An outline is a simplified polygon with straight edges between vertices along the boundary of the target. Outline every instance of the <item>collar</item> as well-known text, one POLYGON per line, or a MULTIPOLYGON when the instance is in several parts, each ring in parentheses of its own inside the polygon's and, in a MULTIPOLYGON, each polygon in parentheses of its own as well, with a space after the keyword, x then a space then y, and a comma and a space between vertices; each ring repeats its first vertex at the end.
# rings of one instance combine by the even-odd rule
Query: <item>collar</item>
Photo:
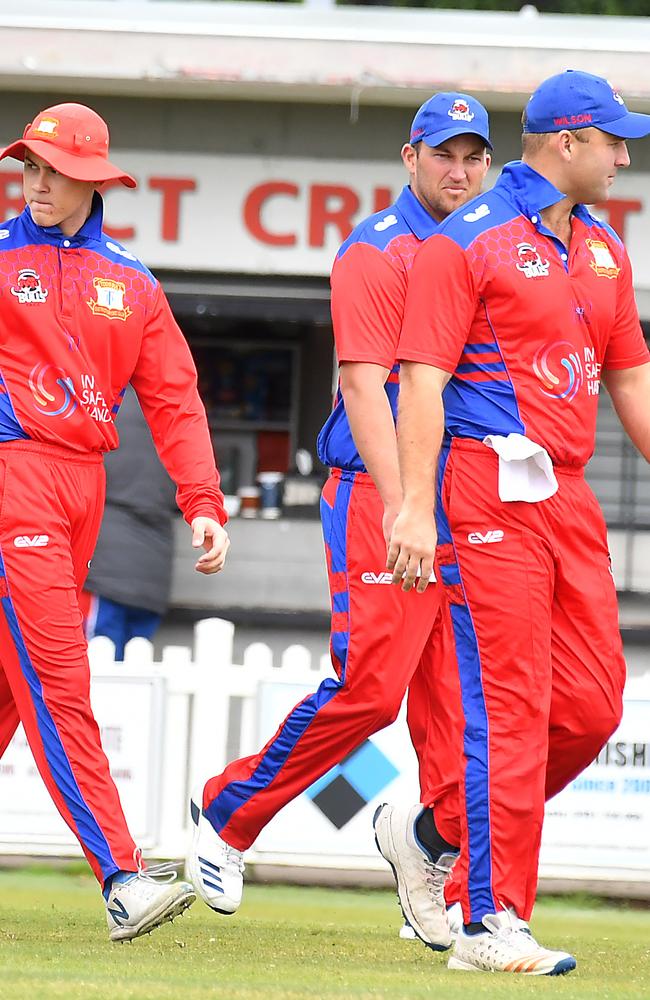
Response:
MULTIPOLYGON (((509 200, 513 201, 522 214, 529 218, 562 200, 565 196, 554 184, 522 160, 508 162, 504 167, 493 189, 505 195, 509 200)), ((592 219, 584 204, 577 203, 572 210, 572 214, 586 222, 592 219)))
POLYGON ((25 206, 22 216, 25 227, 31 235, 35 242, 44 242, 58 245, 67 240, 67 246, 78 247, 90 240, 97 241, 101 239, 103 220, 103 200, 98 192, 94 192, 90 216, 74 236, 66 236, 58 226, 43 227, 36 224, 32 218, 29 206, 25 206))
POLYGON ((435 221, 414 195, 409 186, 405 185, 395 203, 410 229, 419 240, 424 240, 437 231, 439 223, 435 221))

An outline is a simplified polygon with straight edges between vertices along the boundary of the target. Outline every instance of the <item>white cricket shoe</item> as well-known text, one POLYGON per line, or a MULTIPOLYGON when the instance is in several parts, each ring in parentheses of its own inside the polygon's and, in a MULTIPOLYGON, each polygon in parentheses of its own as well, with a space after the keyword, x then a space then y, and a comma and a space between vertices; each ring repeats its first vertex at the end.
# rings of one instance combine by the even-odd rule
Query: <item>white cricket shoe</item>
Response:
POLYGON ((244 865, 242 852, 232 847, 220 838, 198 804, 202 800, 200 795, 190 799, 190 811, 194 828, 193 841, 187 860, 187 871, 199 895, 210 908, 222 914, 232 914, 239 908, 242 898, 244 865))
POLYGON ((126 941, 150 932, 165 922, 172 921, 195 901, 196 895, 191 885, 183 881, 176 881, 177 873, 172 866, 166 864, 141 869, 126 881, 113 883, 106 901, 107 920, 110 939, 114 941, 126 941))
POLYGON ((463 915, 461 903, 458 901, 447 907, 447 915, 451 937, 454 941, 463 927, 463 915))
POLYGON ((504 910, 499 913, 484 916, 482 921, 487 931, 470 936, 461 928, 456 938, 454 949, 447 965, 451 970, 516 973, 527 975, 563 975, 575 969, 577 964, 574 957, 564 952, 547 950, 538 944, 523 921, 519 920, 513 910, 504 910))
POLYGON ((457 854, 444 854, 434 863, 418 844, 415 834, 415 823, 422 812, 422 806, 418 804, 407 810, 400 810, 388 804, 382 804, 377 809, 373 818, 376 844, 381 854, 390 865, 396 878, 398 897, 404 917, 422 941, 434 950, 446 951, 452 943, 444 894, 444 886, 457 854))
POLYGON ((401 940, 405 940, 409 941, 418 940, 417 936, 415 932, 407 920, 405 920, 399 932, 399 937, 401 940))

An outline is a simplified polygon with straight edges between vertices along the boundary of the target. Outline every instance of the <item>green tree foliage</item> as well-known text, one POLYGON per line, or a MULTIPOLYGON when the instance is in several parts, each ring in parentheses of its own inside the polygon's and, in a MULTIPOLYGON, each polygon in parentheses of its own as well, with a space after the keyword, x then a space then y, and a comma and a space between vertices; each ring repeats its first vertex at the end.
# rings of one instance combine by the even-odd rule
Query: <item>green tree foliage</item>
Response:
MULTIPOLYGON (((606 15, 643 17, 650 16, 650 0, 539 0, 534 4, 541 13, 548 13, 582 15, 606 15)), ((519 11, 524 4, 524 0, 337 0, 338 5, 375 5, 420 8, 436 8, 450 10, 500 11, 519 11)))

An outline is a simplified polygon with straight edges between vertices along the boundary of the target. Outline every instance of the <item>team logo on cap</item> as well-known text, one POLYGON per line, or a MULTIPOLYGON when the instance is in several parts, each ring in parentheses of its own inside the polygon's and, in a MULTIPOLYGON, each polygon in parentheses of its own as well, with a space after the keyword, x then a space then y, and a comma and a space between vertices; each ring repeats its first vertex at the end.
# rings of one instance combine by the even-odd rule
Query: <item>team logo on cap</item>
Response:
POLYGON ((87 303, 93 314, 103 316, 109 319, 118 319, 124 321, 132 314, 132 310, 124 302, 125 284, 112 279, 104 278, 94 278, 93 283, 96 293, 96 299, 88 299, 87 303))
POLYGON ((523 242, 516 246, 518 261, 516 265, 517 269, 523 272, 526 278, 534 278, 548 276, 549 270, 549 262, 546 258, 543 262, 536 248, 531 243, 523 242))
POLYGON ((621 268, 617 266, 608 246, 604 241, 587 239, 585 243, 592 256, 593 259, 589 261, 590 266, 598 276, 603 276, 609 278, 617 278, 621 268))
POLYGON ((49 292, 41 287, 41 280, 38 274, 34 269, 24 268, 19 271, 15 284, 11 289, 11 293, 17 298, 20 303, 45 303, 49 292))
POLYGON ((624 101, 622 97, 611 83, 609 80, 607 82, 612 90, 612 96, 615 101, 622 106, 624 106, 624 101))
POLYGON ((456 121, 462 120, 463 121, 470 122, 475 118, 474 114, 470 109, 469 104, 464 100, 460 99, 456 99, 448 111, 448 116, 456 121))
POLYGON ((53 117, 42 117, 32 130, 36 134, 45 138, 52 138, 57 136, 57 127, 59 124, 59 120, 53 117))

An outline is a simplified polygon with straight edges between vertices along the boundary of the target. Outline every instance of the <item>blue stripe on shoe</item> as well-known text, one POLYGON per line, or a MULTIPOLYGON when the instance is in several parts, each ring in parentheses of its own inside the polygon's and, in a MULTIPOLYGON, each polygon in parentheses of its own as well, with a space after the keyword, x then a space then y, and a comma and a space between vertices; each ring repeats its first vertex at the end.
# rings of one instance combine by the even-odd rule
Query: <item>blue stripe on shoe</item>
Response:
POLYGON ((222 886, 215 883, 204 877, 202 880, 204 885, 205 886, 214 890, 221 893, 224 893, 224 890, 222 886))
MULTIPOLYGON (((256 769, 247 780, 234 781, 224 787, 208 807, 202 811, 218 834, 229 822, 236 811, 245 805, 257 794, 269 787, 284 765, 301 738, 318 714, 344 688, 349 642, 349 631, 331 633, 331 649, 340 664, 340 678, 325 678, 314 693, 308 696, 291 711, 280 728, 276 737, 268 746, 256 769)), ((330 564, 332 573, 347 573, 347 530, 350 501, 354 484, 354 473, 343 472, 338 483, 333 508, 323 499, 321 505, 325 543, 330 552, 330 564)))
POLYGON ((218 874, 206 867, 202 865, 200 867, 201 874, 207 878, 214 879, 216 882, 221 883, 223 878, 218 874))
POLYGON ((220 873, 220 867, 207 859, 199 855, 198 859, 201 864, 211 869, 216 873, 220 873))
MULTIPOLYGON (((83 845, 97 859, 104 881, 119 870, 106 839, 97 820, 87 805, 78 786, 57 728, 43 697, 42 685, 27 650, 12 600, 9 596, 0 599, 0 603, 10 631, 23 675, 27 683, 34 708, 46 762, 51 775, 75 824, 76 831, 83 845)), ((6 578, 4 562, 0 549, 0 577, 6 578)))

